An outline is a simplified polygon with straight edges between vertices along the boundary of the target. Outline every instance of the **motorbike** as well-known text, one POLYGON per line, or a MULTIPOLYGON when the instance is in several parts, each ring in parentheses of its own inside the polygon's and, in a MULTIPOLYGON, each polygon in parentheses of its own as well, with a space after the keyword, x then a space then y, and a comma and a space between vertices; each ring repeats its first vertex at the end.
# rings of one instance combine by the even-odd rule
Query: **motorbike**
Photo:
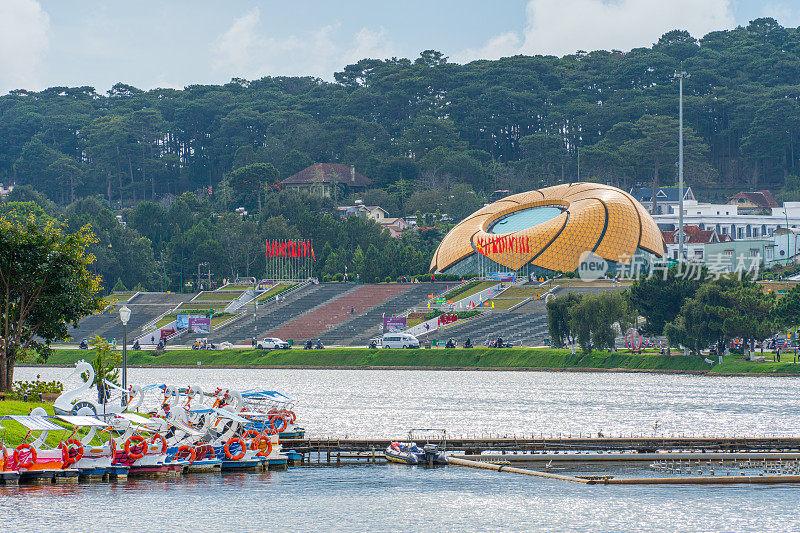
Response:
POLYGON ((324 345, 322 344, 321 340, 318 340, 315 346, 315 349, 324 349, 324 345))
POLYGON ((456 347, 456 344, 453 338, 447 340, 445 347, 451 349, 456 347))
POLYGON ((306 350, 311 350, 312 348, 312 341, 308 340, 305 344, 303 349, 306 350))
POLYGON ((377 349, 377 342, 374 340, 372 340, 369 345, 369 349, 377 349))
POLYGON ((465 348, 473 348, 473 343, 472 345, 471 339, 467 338, 463 346, 465 348))

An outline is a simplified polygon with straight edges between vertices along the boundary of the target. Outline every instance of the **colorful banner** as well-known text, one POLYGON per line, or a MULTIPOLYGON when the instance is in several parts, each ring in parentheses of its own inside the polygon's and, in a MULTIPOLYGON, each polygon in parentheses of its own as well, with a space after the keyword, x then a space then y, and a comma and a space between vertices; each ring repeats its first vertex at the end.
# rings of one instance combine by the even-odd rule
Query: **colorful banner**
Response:
POLYGON ((407 317, 384 317, 383 322, 383 332, 396 332, 405 330, 407 327, 407 317))
POLYGON ((179 330, 188 328, 189 324, 189 315, 185 314, 178 314, 176 317, 176 328, 179 330))
POLYGON ((191 316, 188 321, 189 333, 203 333, 208 334, 211 330, 211 324, 210 326, 211 319, 207 317, 195 317, 191 316))
POLYGON ((498 236, 486 238, 479 238, 476 243, 476 250, 483 255, 509 253, 530 253, 530 236, 513 236, 508 235, 504 236, 498 236))
POLYGON ((486 278, 490 279, 503 282, 511 282, 515 281, 515 273, 511 272, 496 272, 494 273, 488 273, 486 278))
POLYGON ((312 240, 266 240, 266 258, 310 258, 315 261, 316 260, 312 240))
POLYGON ((457 321, 458 319, 457 314, 444 314, 439 316, 437 322, 439 326, 449 324, 457 321))

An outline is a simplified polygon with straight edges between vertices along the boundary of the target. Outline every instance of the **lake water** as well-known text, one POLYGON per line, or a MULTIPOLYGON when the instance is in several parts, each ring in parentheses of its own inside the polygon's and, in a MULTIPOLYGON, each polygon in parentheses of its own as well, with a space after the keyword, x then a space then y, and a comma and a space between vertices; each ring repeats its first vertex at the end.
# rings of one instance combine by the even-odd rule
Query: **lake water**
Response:
MULTIPOLYGON (((799 486, 586 486, 455 467, 428 469, 390 465, 363 465, 335 467, 295 467, 286 472, 188 476, 178 481, 135 481, 117 484, 0 488, 0 522, 4 531, 81 530, 139 530, 143 528, 261 530, 273 527, 291 531, 347 530, 354 531, 424 530, 657 531, 799 531, 800 519, 796 510, 799 486)), ((130 369, 131 383, 199 384, 207 390, 220 386, 242 389, 258 387, 278 390, 296 399, 298 418, 310 435, 402 437, 411 427, 440 427, 457 436, 496 434, 653 434, 662 434, 791 435, 800 433, 797 411, 800 380, 793 378, 723 378, 682 375, 549 372, 507 372, 153 369, 130 369)), ((17 369, 16 379, 63 379, 69 369, 17 369)))

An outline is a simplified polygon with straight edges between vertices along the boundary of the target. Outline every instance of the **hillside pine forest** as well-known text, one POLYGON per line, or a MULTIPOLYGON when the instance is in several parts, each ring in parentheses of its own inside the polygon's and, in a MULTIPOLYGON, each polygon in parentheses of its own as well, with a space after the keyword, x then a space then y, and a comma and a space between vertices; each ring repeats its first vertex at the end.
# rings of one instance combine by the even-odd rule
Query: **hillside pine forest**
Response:
POLYGON ((209 262, 215 278, 264 275, 264 239, 312 238, 316 252, 315 275, 333 277, 347 269, 368 282, 426 273, 433 250, 448 228, 446 213, 454 223, 484 204, 495 189, 516 192, 582 179, 623 187, 675 184, 677 154, 678 83, 672 76, 682 67, 690 76, 684 83, 686 181, 703 200, 715 201, 741 189, 771 189, 780 200, 800 200, 800 148, 800 29, 783 27, 766 17, 736 29, 709 33, 699 40, 678 29, 662 36, 653 46, 629 51, 582 51, 566 56, 519 56, 454 65, 438 51, 423 51, 417 59, 364 59, 334 74, 334 83, 310 77, 266 77, 256 80, 234 79, 224 85, 191 85, 183 89, 141 90, 120 82, 103 95, 91 87, 53 87, 37 93, 21 89, 0 97, 0 182, 18 184, 0 210, 62 220, 72 230, 90 222, 96 235, 94 270, 103 275, 106 287, 179 290, 197 277, 198 263, 209 262), (369 205, 381 205, 392 217, 417 214, 421 228, 394 240, 374 222, 354 218, 339 220, 333 207, 355 201, 355 197, 314 198, 279 189, 277 182, 316 162, 345 163, 372 180, 371 188, 357 198, 369 205), (233 213, 240 206, 248 211, 246 218, 233 213))

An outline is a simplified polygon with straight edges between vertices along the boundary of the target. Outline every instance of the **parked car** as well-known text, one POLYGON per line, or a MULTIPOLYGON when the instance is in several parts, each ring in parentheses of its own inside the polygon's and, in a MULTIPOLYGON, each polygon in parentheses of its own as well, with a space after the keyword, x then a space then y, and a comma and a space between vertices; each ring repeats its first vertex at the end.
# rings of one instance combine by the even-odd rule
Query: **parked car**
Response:
POLYGON ((285 349, 289 349, 290 347, 288 343, 278 338, 273 338, 267 337, 257 341, 257 348, 264 350, 285 349))
POLYGON ((420 341, 414 336, 407 333, 388 333, 383 335, 381 342, 382 348, 400 348, 404 349, 409 348, 420 348, 420 341))

